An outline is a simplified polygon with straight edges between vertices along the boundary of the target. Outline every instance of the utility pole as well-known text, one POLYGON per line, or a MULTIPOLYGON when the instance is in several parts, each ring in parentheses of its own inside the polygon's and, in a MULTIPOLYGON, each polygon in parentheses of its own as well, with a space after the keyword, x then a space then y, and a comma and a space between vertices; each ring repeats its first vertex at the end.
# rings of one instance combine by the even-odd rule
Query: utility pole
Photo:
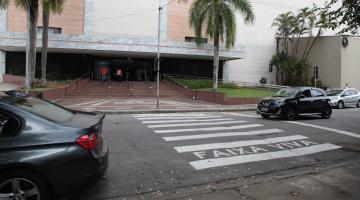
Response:
POLYGON ((160 32, 161 14, 162 8, 163 7, 159 6, 159 10, 158 23, 158 39, 157 60, 157 71, 156 69, 157 73, 157 109, 159 109, 159 91, 160 93, 159 89, 160 75, 160 32))
POLYGON ((314 86, 317 87, 317 80, 319 76, 318 77, 319 71, 318 69, 320 68, 318 66, 314 66, 314 71, 313 69, 314 73, 314 86))

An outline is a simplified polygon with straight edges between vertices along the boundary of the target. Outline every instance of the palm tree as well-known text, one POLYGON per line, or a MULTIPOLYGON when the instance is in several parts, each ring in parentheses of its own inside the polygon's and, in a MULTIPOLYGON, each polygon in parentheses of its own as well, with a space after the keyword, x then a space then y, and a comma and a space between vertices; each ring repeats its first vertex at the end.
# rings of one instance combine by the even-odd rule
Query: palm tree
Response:
POLYGON ((47 62, 48 42, 48 35, 49 19, 50 11, 55 14, 59 14, 63 11, 64 0, 43 0, 43 19, 42 46, 41 67, 41 83, 42 87, 46 87, 46 74, 47 62))
MULTIPOLYGON (((27 30, 26 53, 26 91, 28 91, 29 87, 29 86, 34 87, 35 86, 34 82, 35 78, 36 53, 36 46, 37 32, 38 12, 38 8, 39 0, 14 0, 16 6, 25 10, 26 10, 27 14, 27 30)), ((8 0, 0 0, 0 7, 1 9, 5 9, 8 5, 8 0)))
POLYGON ((292 12, 285 12, 287 13, 283 13, 276 17, 271 26, 273 27, 277 27, 276 36, 276 37, 281 38, 282 38, 283 45, 283 49, 287 55, 288 53, 288 40, 290 35, 294 33, 294 30, 293 30, 296 26, 296 18, 292 12))
POLYGON ((249 23, 254 21, 255 16, 251 5, 248 0, 195 0, 192 4, 189 13, 190 14, 189 23, 190 27, 194 29, 196 38, 196 41, 198 45, 202 42, 201 37, 202 39, 203 30, 204 28, 205 35, 213 39, 214 41, 214 51, 213 74, 213 90, 216 90, 218 87, 218 80, 219 58, 219 45, 220 41, 223 42, 225 37, 225 44, 227 49, 231 48, 235 44, 236 30, 236 20, 235 11, 238 10, 242 13, 245 23, 249 23))

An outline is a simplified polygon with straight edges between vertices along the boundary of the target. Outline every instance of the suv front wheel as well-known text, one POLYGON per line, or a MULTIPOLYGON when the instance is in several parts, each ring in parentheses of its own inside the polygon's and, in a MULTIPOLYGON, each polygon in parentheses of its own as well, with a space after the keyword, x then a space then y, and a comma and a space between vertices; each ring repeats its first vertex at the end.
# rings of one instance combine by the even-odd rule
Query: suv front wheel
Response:
POLYGON ((326 107, 322 113, 321 116, 323 119, 329 119, 331 117, 332 111, 331 107, 326 107))
POLYGON ((344 102, 343 101, 339 101, 337 107, 339 109, 343 109, 344 107, 344 102))
POLYGON ((284 113, 283 117, 288 120, 292 121, 296 119, 297 115, 296 110, 294 108, 290 108, 284 113))

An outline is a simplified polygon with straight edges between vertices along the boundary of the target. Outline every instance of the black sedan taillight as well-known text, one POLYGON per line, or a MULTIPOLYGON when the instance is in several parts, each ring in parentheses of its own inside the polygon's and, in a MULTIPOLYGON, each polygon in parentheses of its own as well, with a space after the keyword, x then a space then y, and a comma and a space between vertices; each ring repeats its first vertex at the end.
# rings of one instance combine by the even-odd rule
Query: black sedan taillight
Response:
POLYGON ((95 132, 90 135, 85 134, 85 135, 80 136, 76 141, 77 143, 85 149, 87 150, 91 150, 96 148, 100 142, 100 138, 98 136, 95 132))

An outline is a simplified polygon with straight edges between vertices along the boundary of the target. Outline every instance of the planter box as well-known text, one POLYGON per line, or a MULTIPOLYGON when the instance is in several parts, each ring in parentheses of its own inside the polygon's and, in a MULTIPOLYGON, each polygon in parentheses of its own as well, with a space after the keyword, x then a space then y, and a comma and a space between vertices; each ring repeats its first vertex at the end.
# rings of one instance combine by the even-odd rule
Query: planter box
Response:
POLYGON ((230 98, 226 97, 224 93, 208 91, 202 91, 189 89, 181 85, 177 84, 169 83, 171 86, 184 95, 192 99, 197 100, 215 103, 217 104, 228 105, 237 105, 252 104, 256 104, 260 101, 261 97, 246 97, 230 98))
POLYGON ((3 82, 17 85, 20 88, 25 86, 25 77, 21 76, 7 74, 3 74, 3 82))

